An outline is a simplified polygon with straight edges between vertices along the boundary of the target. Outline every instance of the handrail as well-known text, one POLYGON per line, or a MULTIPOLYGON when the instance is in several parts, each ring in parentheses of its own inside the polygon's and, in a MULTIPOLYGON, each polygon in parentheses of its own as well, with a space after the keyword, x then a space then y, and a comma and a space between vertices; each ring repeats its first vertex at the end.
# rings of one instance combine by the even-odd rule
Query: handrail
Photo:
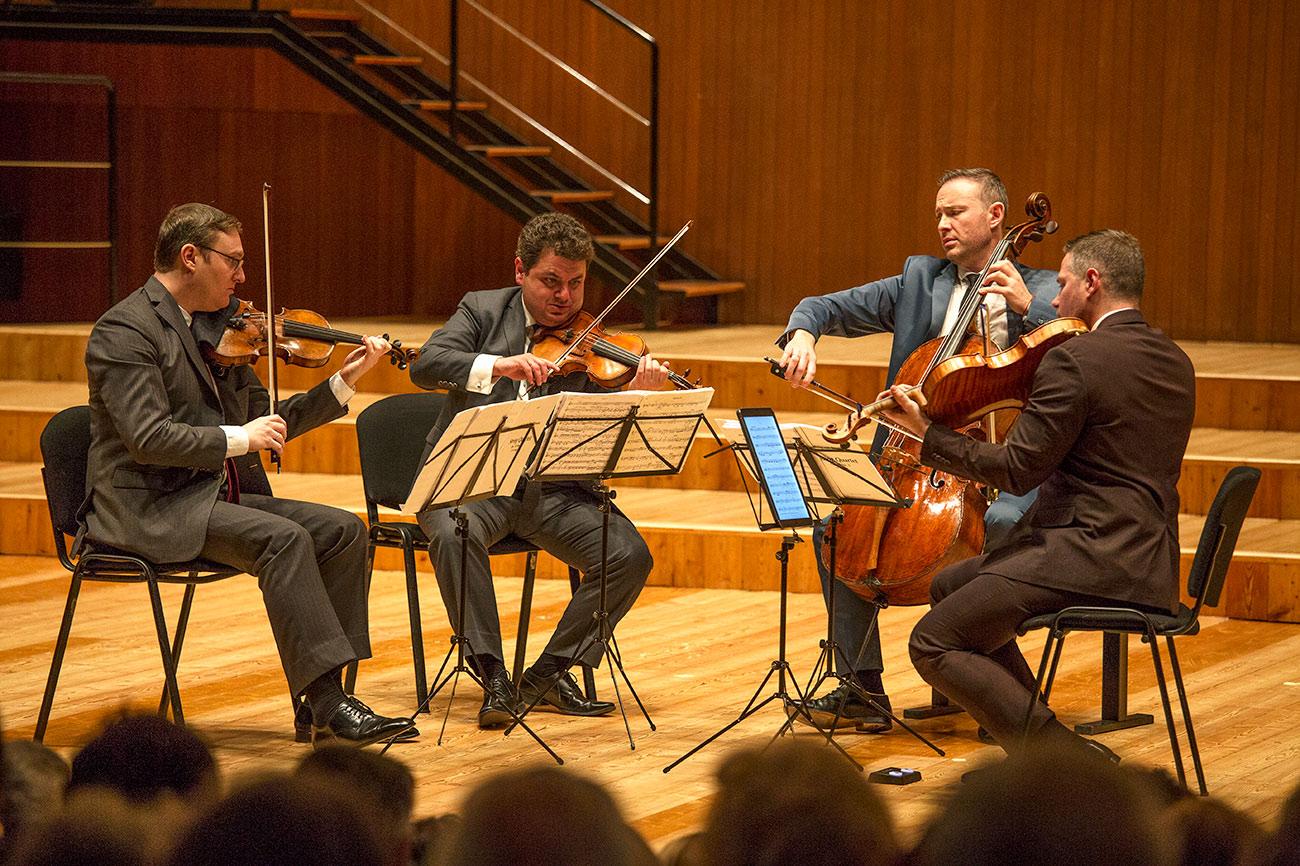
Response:
MULTIPOLYGON (((652 253, 659 245, 659 83, 660 63, 658 42, 651 35, 617 12, 598 0, 579 0, 603 15, 647 45, 650 53, 649 98, 649 118, 644 117, 569 65, 524 35, 474 0, 449 0, 449 99, 448 125, 451 139, 455 142, 459 108, 459 7, 462 1, 467 3, 491 22, 517 38, 549 62, 555 65, 644 126, 648 127, 649 141, 648 190, 644 193, 607 170, 513 105, 509 109, 604 176, 648 206, 648 238, 652 253)), ((489 88, 475 82, 484 91, 491 92, 489 88)))
MULTIPOLYGON (((0 71, 0 82, 23 84, 38 84, 101 87, 105 89, 108 158, 106 167, 98 163, 76 164, 77 168, 90 167, 107 169, 107 246, 109 257, 109 307, 117 302, 117 275, 118 239, 116 207, 117 195, 117 110, 115 85, 108 77, 96 75, 17 72, 0 71)), ((30 242, 46 249, 105 248, 101 246, 68 246, 66 242, 30 242)), ((27 167, 42 167, 34 164, 27 167)))

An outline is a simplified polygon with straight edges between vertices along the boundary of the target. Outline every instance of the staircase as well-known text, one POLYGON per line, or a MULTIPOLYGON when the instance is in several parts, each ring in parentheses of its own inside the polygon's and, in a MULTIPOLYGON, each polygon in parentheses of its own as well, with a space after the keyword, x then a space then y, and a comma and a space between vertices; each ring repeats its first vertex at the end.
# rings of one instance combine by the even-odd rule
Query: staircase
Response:
MULTIPOLYGON (((511 106, 498 106, 489 98, 463 98, 454 46, 446 82, 435 77, 425 68, 438 57, 399 53, 362 28, 360 12, 298 9, 281 12, 226 10, 121 7, 9 5, 0 8, 0 37, 51 38, 252 45, 273 48, 505 213, 522 222, 546 210, 565 209, 588 227, 597 243, 591 272, 618 290, 636 275, 671 233, 659 224, 657 47, 652 39, 593 0, 573 0, 592 6, 644 37, 652 56, 649 183, 641 190, 584 156, 574 145, 520 140, 494 112, 510 112, 545 139, 549 130, 511 106), (563 163, 581 162, 610 184, 594 189, 563 163), (621 200, 646 208, 644 220, 627 209, 621 200)), ((716 298, 743 290, 743 282, 725 280, 679 248, 672 249, 632 295, 647 329, 674 318, 689 304, 705 303, 704 320, 717 321, 716 298)))

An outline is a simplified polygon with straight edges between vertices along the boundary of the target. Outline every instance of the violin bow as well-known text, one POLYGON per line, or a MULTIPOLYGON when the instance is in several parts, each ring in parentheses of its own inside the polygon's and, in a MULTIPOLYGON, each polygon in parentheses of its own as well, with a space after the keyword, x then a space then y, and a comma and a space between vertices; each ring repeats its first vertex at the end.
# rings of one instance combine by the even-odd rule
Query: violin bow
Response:
POLYGON ((649 262, 618 294, 599 315, 595 316, 593 320, 561 354, 554 363, 557 367, 561 365, 583 340, 600 325, 604 318, 625 298, 641 279, 645 277, 693 225, 693 220, 688 220, 678 231, 656 254, 649 262))
MULTIPOLYGON (((268 364, 268 389, 270 397, 270 414, 278 414, 279 408, 276 342, 277 342, 273 295, 270 235, 270 220, 269 216, 271 185, 264 181, 262 191, 266 296, 266 341, 268 364)), ((281 459, 278 453, 272 449, 270 458, 278 474, 281 470, 281 459)))

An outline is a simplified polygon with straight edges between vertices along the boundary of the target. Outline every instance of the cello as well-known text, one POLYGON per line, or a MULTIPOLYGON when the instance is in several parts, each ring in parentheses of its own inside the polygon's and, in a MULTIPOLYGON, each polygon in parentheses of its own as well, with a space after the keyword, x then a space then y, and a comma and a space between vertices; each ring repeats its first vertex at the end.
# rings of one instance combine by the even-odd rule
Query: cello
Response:
MULTIPOLYGON (((837 549, 835 576, 870 603, 911 605, 928 603, 930 581, 943 567, 978 554, 984 544, 984 514, 996 493, 966 479, 926 467, 920 462, 921 442, 892 426, 876 465, 901 500, 911 500, 911 507, 883 512, 871 506, 843 506, 843 520, 832 524, 837 549)), ((1088 328, 1078 319, 1057 319, 1022 337, 1010 350, 990 352, 986 336, 970 332, 982 307, 979 291, 968 291, 963 299, 956 324, 948 335, 932 339, 916 349, 900 367, 894 383, 907 385, 925 395, 929 417, 974 437, 993 441, 999 432, 992 412, 1024 406, 1037 365, 1050 348, 1088 328)), ((974 285, 982 286, 991 267, 1001 259, 1016 259, 1029 243, 1057 230, 1046 194, 1031 194, 1025 208, 1030 219, 1009 229, 992 252, 974 285)), ((845 425, 828 424, 823 434, 828 441, 845 446, 880 411, 893 405, 891 397, 851 410, 845 425)), ((828 559, 829 545, 822 547, 823 560, 828 559)))

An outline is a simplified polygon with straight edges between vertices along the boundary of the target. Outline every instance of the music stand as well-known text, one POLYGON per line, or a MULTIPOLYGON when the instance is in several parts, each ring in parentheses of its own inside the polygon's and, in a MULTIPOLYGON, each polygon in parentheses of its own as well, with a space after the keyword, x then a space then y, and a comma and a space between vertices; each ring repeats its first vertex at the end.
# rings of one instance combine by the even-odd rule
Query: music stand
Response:
MULTIPOLYGON (((795 529, 813 525, 817 519, 796 476, 773 412, 769 409, 742 409, 738 411, 746 442, 734 443, 710 455, 730 449, 738 467, 759 531, 774 529, 789 530, 790 534, 782 538, 776 557, 780 565, 778 652, 756 690, 738 716, 664 768, 665 774, 756 713, 771 702, 780 699, 784 707, 797 707, 796 712, 821 733, 826 733, 806 709, 805 697, 786 657, 788 601, 788 563, 790 549, 802 541, 795 529), (760 701, 760 696, 775 674, 777 689, 760 701), (794 701, 787 692, 787 676, 799 699, 794 701), (758 492, 751 490, 749 478, 757 480, 758 492)), ((863 768, 827 733, 827 741, 858 769, 863 768)), ((790 730, 793 721, 788 716, 773 737, 773 741, 790 730)))
MULTIPOLYGON (((449 649, 433 680, 437 684, 411 716, 427 711, 434 697, 450 683, 452 688, 437 742, 441 746, 461 672, 487 692, 485 681, 464 660, 475 653, 468 636, 464 634, 467 590, 468 516, 460 507, 514 489, 522 475, 526 455, 539 442, 538 429, 554 409, 557 397, 499 403, 469 408, 455 415, 419 471, 406 501, 402 506, 403 513, 416 514, 429 508, 449 507, 460 543, 460 575, 456 617, 453 623, 449 649), (454 653, 456 658, 453 668, 446 670, 454 653)), ((515 723, 520 725, 559 764, 565 763, 551 747, 522 720, 522 715, 509 706, 505 707, 515 723)), ((381 754, 394 744, 394 738, 388 740, 381 754)))
MULTIPOLYGON (((570 392, 558 395, 560 401, 547 424, 527 473, 533 481, 586 481, 601 498, 602 523, 598 605, 593 631, 560 671, 556 672, 519 716, 524 719, 584 655, 597 645, 601 648, 601 659, 608 660, 611 681, 631 750, 636 748, 614 668, 616 668, 652 732, 657 729, 625 671, 607 608, 608 528, 615 492, 604 482, 615 478, 675 474, 680 472, 700 425, 708 423, 703 414, 712 398, 712 388, 675 391, 630 391, 603 393, 570 392)), ((506 728, 510 732, 518 721, 506 728)))
MULTIPOLYGON (((911 501, 899 499, 875 469, 866 452, 817 443, 797 429, 792 443, 796 456, 794 464, 801 488, 811 506, 830 505, 829 530, 823 537, 828 548, 828 569, 831 579, 835 580, 837 529, 843 518, 842 505, 851 505, 896 508, 911 506, 911 501)), ((873 630, 877 628, 880 611, 889 604, 881 594, 873 600, 863 599, 877 609, 852 664, 835 638, 835 593, 833 587, 827 594, 827 635, 805 691, 810 700, 827 680, 834 680, 846 687, 826 736, 829 741, 837 727, 850 691, 875 711, 889 718, 940 756, 946 753, 873 698, 853 677, 873 630), (836 673, 835 658, 842 661, 848 674, 836 673)), ((790 712, 788 721, 791 725, 799 714, 790 712)))

